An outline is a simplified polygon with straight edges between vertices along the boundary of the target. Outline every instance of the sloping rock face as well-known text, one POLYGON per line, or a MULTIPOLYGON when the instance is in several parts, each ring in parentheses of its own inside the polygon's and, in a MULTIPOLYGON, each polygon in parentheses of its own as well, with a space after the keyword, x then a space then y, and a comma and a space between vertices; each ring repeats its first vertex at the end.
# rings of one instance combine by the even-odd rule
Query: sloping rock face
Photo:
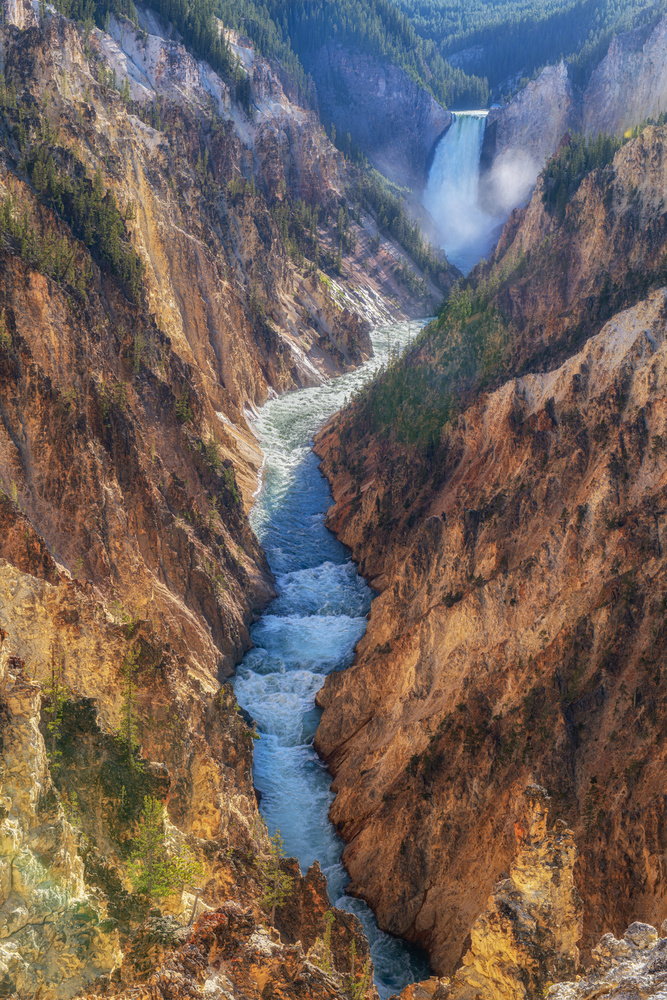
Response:
POLYGON ((500 210, 509 212, 516 205, 524 201, 534 185, 539 173, 577 118, 575 98, 565 62, 561 61, 557 66, 548 66, 504 107, 491 109, 487 117, 481 157, 482 175, 481 200, 497 215, 500 210))
POLYGON ((268 198, 288 189, 294 197, 315 193, 319 205, 333 204, 343 191, 337 156, 313 116, 289 104, 275 79, 263 102, 277 107, 270 120, 244 124, 242 111, 234 107, 221 116, 230 100, 227 86, 203 64, 197 62, 178 44, 151 35, 144 50, 132 24, 115 25, 125 46, 152 77, 156 88, 137 90, 138 110, 161 98, 161 131, 128 112, 116 91, 97 82, 100 70, 117 72, 118 84, 136 63, 115 60, 111 36, 93 34, 85 45, 73 25, 62 18, 50 17, 41 30, 4 33, 7 83, 39 103, 48 92, 48 120, 59 121, 59 139, 92 174, 97 170, 122 207, 132 206, 128 228, 143 265, 148 309, 184 359, 212 373, 219 396, 215 407, 241 425, 244 403, 263 403, 270 385, 280 390, 313 382, 325 375, 361 362, 371 351, 366 329, 357 328, 358 344, 351 354, 330 321, 337 308, 324 285, 307 297, 303 277, 293 266, 262 193, 246 188, 253 179, 268 198), (222 93, 217 115, 210 111, 211 96, 204 83, 222 93), (273 148, 283 136, 286 162, 276 161, 273 148), (147 62, 160 56, 161 71, 149 69, 147 62), (238 193, 231 193, 228 183, 237 181, 238 193), (302 307, 294 301, 301 291, 302 307))
POLYGON ((308 67, 317 86, 318 100, 324 118, 334 123, 339 134, 350 133, 352 140, 360 146, 374 165, 389 178, 402 186, 408 184, 418 189, 423 186, 435 146, 451 122, 451 114, 436 102, 432 95, 413 82, 402 69, 333 44, 321 48, 308 67))
MULTIPOLYGON (((666 845, 663 825, 665 636, 663 600, 666 466, 664 383, 666 340, 665 289, 640 296, 662 273, 646 266, 660 243, 662 190, 661 133, 652 129, 618 153, 613 176, 637 179, 636 224, 620 238, 624 250, 616 257, 614 231, 622 216, 593 194, 601 178, 591 175, 574 198, 561 228, 547 220, 537 194, 527 211, 508 225, 494 265, 473 279, 492 296, 494 275, 499 278, 487 359, 495 355, 497 330, 511 313, 507 367, 482 368, 494 391, 470 391, 428 455, 366 432, 354 405, 326 428, 315 444, 335 493, 328 520, 380 594, 372 604, 369 626, 349 672, 329 677, 318 698, 325 711, 315 741, 334 774, 332 816, 347 844, 344 856, 354 891, 370 902, 384 927, 426 945, 436 972, 449 974, 461 958, 467 934, 498 874, 509 867, 519 794, 537 776, 554 797, 580 848, 577 877, 584 904, 584 952, 604 932, 638 916, 659 921, 667 896, 661 857, 666 845), (603 324, 598 283, 608 267, 619 289, 640 302, 603 324), (526 238, 524 262, 505 255, 521 231, 526 238), (542 254, 549 247, 555 252, 548 266, 542 254)), ((426 335, 409 356, 417 399, 441 365, 438 343, 426 335)), ((454 338, 440 347, 447 353, 468 345, 454 338)), ((469 318, 480 337, 479 314, 469 318)))
POLYGON ((481 199, 490 210, 502 209, 507 211, 524 201, 546 161, 557 151, 559 144, 568 131, 583 130, 593 137, 600 133, 619 136, 648 118, 656 118, 667 109, 667 17, 652 26, 619 35, 613 39, 605 56, 594 70, 584 91, 575 94, 564 63, 547 67, 505 106, 489 110, 483 143, 481 199))
POLYGON ((667 128, 649 127, 619 150, 609 167, 589 173, 569 202, 564 221, 545 211, 541 178, 526 209, 511 215, 489 265, 506 269, 496 301, 505 321, 517 331, 517 337, 511 336, 511 370, 520 371, 550 367, 572 352, 611 315, 665 280, 664 255, 667 248, 667 223, 660 206, 667 175, 667 128))
POLYGON ((605 57, 593 72, 583 97, 583 128, 594 136, 599 132, 618 135, 649 117, 657 118, 667 108, 667 59, 665 55, 667 43, 667 18, 662 18, 646 38, 645 29, 620 35, 613 39, 605 57))
POLYGON ((378 1000, 378 993, 372 984, 367 985, 361 974, 352 977, 341 975, 335 967, 321 968, 316 959, 306 954, 300 944, 284 945, 274 929, 269 930, 257 922, 251 911, 231 902, 202 916, 192 931, 181 935, 184 939, 178 948, 165 952, 156 970, 143 986, 115 994, 121 1000, 132 997, 172 1000, 183 997, 228 1000, 264 1000, 268 997, 295 1000, 348 1000, 354 989, 369 1000, 378 1000))
POLYGON ((41 687, 27 676, 20 659, 10 656, 4 633, 0 641, 0 740, 2 745, 0 811, 0 983, 7 994, 34 995, 48 983, 51 996, 70 996, 88 982, 110 974, 120 965, 122 955, 118 946, 118 935, 100 902, 91 896, 84 882, 84 867, 78 852, 78 838, 65 815, 52 783, 44 742, 40 729, 41 687))
POLYGON ((80 31, 64 17, 5 3, 0 33, 0 408, 0 689, 3 775, 0 808, 0 984, 6 995, 68 998, 99 978, 118 977, 125 985, 154 971, 160 943, 188 919, 195 897, 176 891, 155 915, 128 875, 146 797, 164 804, 159 834, 172 853, 186 844, 202 866, 201 905, 210 908, 233 896, 261 920, 262 868, 269 846, 252 785, 252 733, 226 680, 250 643, 249 626, 274 592, 271 572, 246 516, 262 460, 248 415, 270 395, 355 366, 369 355, 368 324, 343 294, 293 258, 275 208, 316 193, 318 207, 336 206, 343 191, 343 163, 310 113, 291 105, 267 65, 246 55, 259 110, 252 121, 230 96, 228 85, 173 41, 149 33, 142 52, 134 26, 112 21, 115 35, 80 31))

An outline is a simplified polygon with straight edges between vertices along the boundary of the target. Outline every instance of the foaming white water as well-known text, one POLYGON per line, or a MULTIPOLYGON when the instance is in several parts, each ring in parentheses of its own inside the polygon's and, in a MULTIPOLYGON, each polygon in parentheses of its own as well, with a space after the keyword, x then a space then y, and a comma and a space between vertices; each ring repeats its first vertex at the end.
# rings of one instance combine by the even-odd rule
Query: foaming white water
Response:
POLYGON ((423 204, 433 218, 448 260, 467 273, 481 257, 486 255, 498 238, 499 228, 504 220, 501 216, 492 216, 482 209, 479 202, 480 160, 486 117, 486 111, 456 112, 453 122, 437 146, 423 198, 423 204))
POLYGON ((328 672, 349 666, 357 643, 364 634, 372 594, 343 547, 325 527, 324 516, 332 497, 311 448, 313 434, 386 360, 391 349, 405 346, 423 324, 412 322, 381 328, 374 336, 375 357, 358 370, 320 386, 289 393, 265 403, 254 425, 265 455, 264 479, 250 518, 276 576, 278 596, 251 630, 255 647, 245 655, 233 683, 239 704, 256 720, 260 739, 254 746, 254 781, 261 794, 261 809, 271 834, 280 828, 288 855, 297 856, 303 872, 317 859, 328 879, 330 899, 338 906, 360 916, 371 944, 378 990, 383 998, 428 975, 428 967, 421 955, 401 941, 381 932, 370 909, 361 901, 343 895, 348 878, 340 861, 343 845, 327 816, 332 800, 329 774, 311 745, 320 715, 313 701, 328 672))

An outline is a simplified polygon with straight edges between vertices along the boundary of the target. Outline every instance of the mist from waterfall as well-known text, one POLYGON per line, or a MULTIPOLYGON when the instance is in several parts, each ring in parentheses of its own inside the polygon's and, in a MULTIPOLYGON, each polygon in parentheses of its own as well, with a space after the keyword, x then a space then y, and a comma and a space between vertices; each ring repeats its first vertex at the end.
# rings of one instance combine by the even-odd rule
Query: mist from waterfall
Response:
POLYGON ((455 113, 453 122, 437 146, 423 198, 423 204, 432 217, 448 260, 466 274, 480 258, 486 256, 496 241, 504 219, 500 216, 491 215, 480 206, 480 161, 486 116, 486 111, 455 113))
POLYGON ((480 163, 487 111, 470 111, 454 113, 452 123, 437 146, 422 201, 433 220, 439 239, 449 261, 467 274, 480 259, 487 256, 499 237, 503 226, 512 209, 526 202, 534 187, 540 166, 525 149, 507 149, 495 156, 490 170, 481 175, 480 163))

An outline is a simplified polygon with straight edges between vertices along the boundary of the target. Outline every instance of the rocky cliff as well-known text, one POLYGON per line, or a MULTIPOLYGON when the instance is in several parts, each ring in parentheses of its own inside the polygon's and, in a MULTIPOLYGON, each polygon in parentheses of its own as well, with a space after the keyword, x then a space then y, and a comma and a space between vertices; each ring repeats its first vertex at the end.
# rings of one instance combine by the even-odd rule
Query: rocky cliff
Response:
POLYGON ((600 133, 618 136, 649 118, 656 118, 667 109, 667 60, 665 56, 665 40, 667 36, 667 17, 649 26, 619 35, 613 39, 605 56, 593 71, 584 89, 573 88, 565 63, 547 67, 504 106, 490 109, 482 150, 483 185, 481 196, 489 207, 501 206, 508 210, 522 203, 548 158, 554 154, 566 132, 583 130, 593 137, 600 133))
POLYGON ((613 39, 605 57, 595 69, 583 95, 582 123, 585 130, 594 135, 600 131, 617 136, 650 116, 656 118, 667 109, 667 60, 664 55, 667 36, 667 18, 662 18, 651 30, 641 29, 620 35, 613 39))
POLYGON ((423 186, 436 144, 451 122, 451 114, 437 103, 432 95, 412 81, 401 68, 332 43, 319 50, 308 67, 317 85, 318 99, 323 117, 334 123, 339 135, 349 133, 375 166, 390 179, 401 186, 409 185, 418 190, 423 186))
POLYGON ((578 977, 576 981, 551 986, 546 995, 553 1000, 577 1000, 584 997, 607 996, 614 1000, 620 1000, 630 995, 642 998, 659 997, 664 991, 664 985, 667 972, 667 929, 663 922, 661 938, 655 927, 638 921, 631 924, 620 939, 616 939, 612 933, 605 934, 593 951, 593 966, 583 977, 578 977))
POLYGON ((665 372, 666 328, 662 222, 664 130, 649 129, 618 152, 612 166, 585 179, 560 222, 545 210, 539 190, 526 210, 510 220, 492 263, 479 270, 442 318, 378 384, 325 429, 316 444, 337 501, 327 521, 348 545, 379 593, 351 670, 329 677, 319 697, 324 713, 315 741, 334 774, 332 817, 347 844, 344 855, 354 891, 370 901, 384 927, 425 944, 437 972, 450 972, 464 954, 467 935, 496 878, 509 866, 519 791, 534 776, 550 790, 581 851, 576 877, 584 905, 584 954, 602 931, 618 930, 636 918, 661 921, 667 894, 662 868, 665 764, 661 689, 665 678, 664 608, 665 372))
MULTIPOLYGON (((145 10, 140 26, 111 18, 108 32, 79 27, 51 10, 38 12, 24 0, 4 4, 0 40, 0 364, 0 727, 3 775, 0 808, 0 979, 3 995, 69 997, 97 979, 127 984, 152 973, 161 951, 197 906, 207 910, 232 897, 250 911, 248 936, 261 918, 270 846, 252 787, 252 728, 240 714, 227 679, 250 642, 248 627, 273 593, 272 576, 246 516, 263 458, 252 430, 252 411, 270 395, 358 365, 370 353, 369 320, 403 314, 381 291, 401 292, 389 276, 343 265, 341 275, 327 276, 316 265, 332 259, 348 169, 313 115, 288 101, 273 70, 237 39, 232 42, 249 78, 252 107, 239 104, 230 84, 194 58, 145 10), (198 900, 189 875, 162 898, 137 888, 128 867, 147 829, 150 807, 154 850, 197 863, 198 900)), ((322 886, 307 932, 312 943, 326 932, 322 886)), ((337 952, 364 947, 354 921, 347 918, 337 952)), ((348 973, 339 956, 326 967, 348 973)), ((388 241, 370 263, 382 264, 388 241)), ((300 933, 304 923, 292 919, 290 933, 300 933)), ((366 230, 351 220, 360 244, 366 230)))
POLYGON ((401 993, 401 1000, 473 1000, 479 996, 490 1000, 531 1000, 544 995, 548 985, 575 975, 580 955, 576 944, 581 934, 581 904, 573 879, 576 849, 572 832, 559 820, 548 830, 549 798, 544 788, 532 783, 525 791, 526 813, 515 824, 517 851, 507 876, 494 886, 486 910, 477 917, 470 931, 470 947, 456 973, 449 979, 432 978, 408 987, 401 993))
POLYGON ((482 180, 480 195, 481 201, 493 215, 507 215, 515 206, 524 202, 529 195, 539 173, 575 121, 577 113, 576 100, 565 63, 561 61, 558 65, 547 67, 504 107, 491 109, 487 117, 481 156, 482 180))

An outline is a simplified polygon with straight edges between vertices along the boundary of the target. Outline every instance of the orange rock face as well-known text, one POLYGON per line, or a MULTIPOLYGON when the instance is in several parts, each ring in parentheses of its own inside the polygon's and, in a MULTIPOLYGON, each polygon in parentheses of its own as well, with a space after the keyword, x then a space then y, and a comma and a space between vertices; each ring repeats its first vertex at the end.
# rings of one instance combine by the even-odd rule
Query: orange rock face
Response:
MULTIPOLYGON (((634 918, 660 922, 667 899, 663 872, 665 744, 665 568, 667 293, 660 289, 645 297, 621 277, 630 260, 649 285, 661 277, 649 263, 661 245, 662 224, 654 209, 663 184, 664 133, 651 129, 618 153, 609 177, 614 200, 632 176, 638 181, 635 209, 623 194, 615 212, 604 210, 604 183, 598 171, 583 183, 560 227, 545 215, 538 192, 526 212, 508 225, 491 269, 479 269, 474 281, 492 280, 506 262, 510 277, 494 299, 508 321, 508 350, 489 392, 463 382, 461 403, 430 455, 357 427, 354 407, 324 429, 316 445, 335 495, 328 520, 379 592, 352 669, 329 677, 318 698, 324 712, 315 742, 334 774, 332 817, 347 844, 344 855, 354 891, 370 902, 384 927, 426 945, 437 973, 450 973, 465 953, 467 936, 496 879, 508 870, 514 848, 514 825, 522 842, 528 834, 519 807, 521 790, 530 779, 544 784, 574 834, 580 855, 574 875, 584 903, 583 954, 602 931, 622 929, 634 918), (584 312, 605 272, 612 288, 638 302, 603 325, 598 304, 584 312), (507 254, 518 245, 526 251, 526 263, 512 275, 507 254), (547 246, 563 263, 559 272, 546 265, 547 246)), ((430 340, 424 339, 409 357, 428 385, 430 340)))

